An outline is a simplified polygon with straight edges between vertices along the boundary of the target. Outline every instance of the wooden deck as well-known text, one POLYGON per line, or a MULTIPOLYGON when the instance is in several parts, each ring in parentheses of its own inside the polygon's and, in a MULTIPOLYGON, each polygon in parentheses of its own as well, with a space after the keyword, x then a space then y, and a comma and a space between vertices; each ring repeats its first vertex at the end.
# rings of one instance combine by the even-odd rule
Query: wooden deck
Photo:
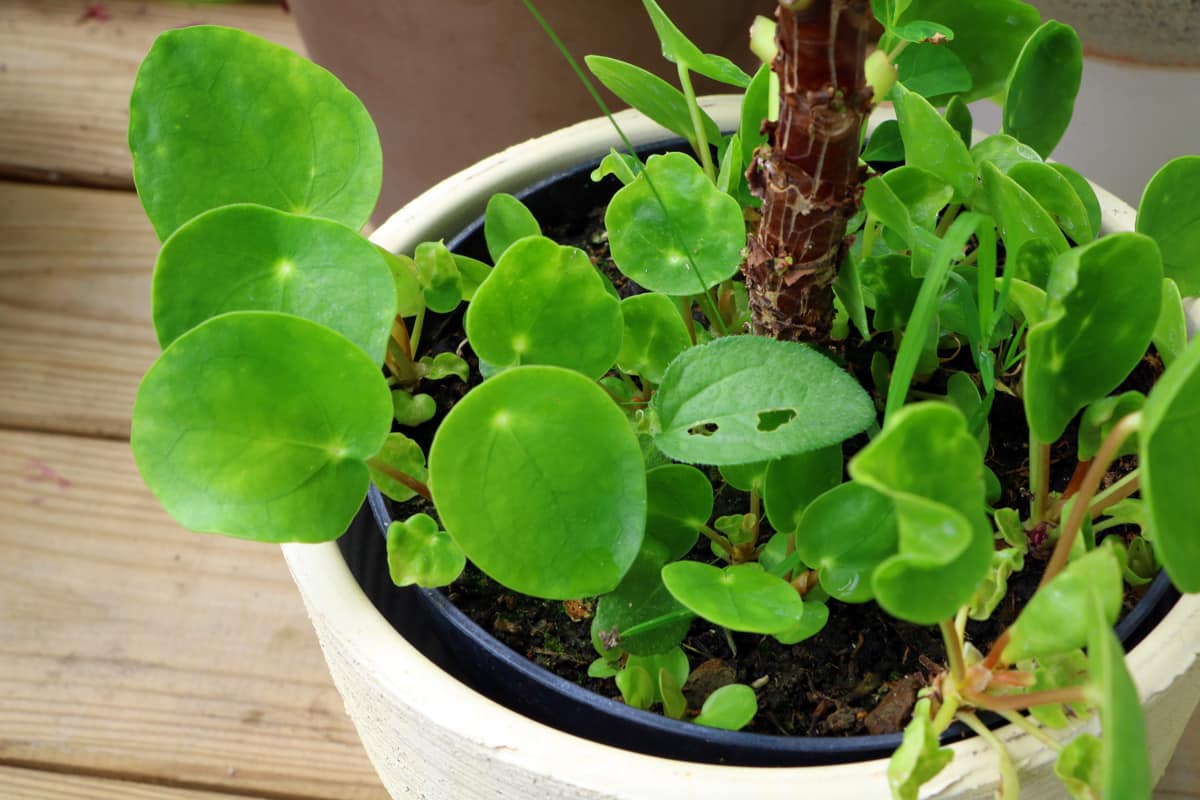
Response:
MULTIPOLYGON (((136 474, 128 447, 129 415, 138 381, 157 353, 147 303, 157 241, 132 190, 131 166, 125 143, 127 100, 137 64, 159 30, 208 21, 242 27, 299 49, 293 21, 276 5, 228 6, 118 0, 97 4, 76 0, 0 0, 0 798, 214 800, 232 798, 376 800, 385 797, 330 681, 306 616, 277 548, 185 533, 159 509, 136 474)), ((1158 798, 1200 798, 1200 721, 1195 722, 1158 790, 1158 798)))

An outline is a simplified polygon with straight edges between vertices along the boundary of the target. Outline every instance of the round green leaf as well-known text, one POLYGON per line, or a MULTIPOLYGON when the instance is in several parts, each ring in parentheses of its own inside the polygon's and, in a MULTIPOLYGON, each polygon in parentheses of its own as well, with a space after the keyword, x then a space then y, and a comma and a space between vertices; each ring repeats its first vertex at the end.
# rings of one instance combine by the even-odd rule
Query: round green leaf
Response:
POLYGON ((467 310, 465 325, 467 335, 478 356, 491 364, 504 367, 526 364, 552 365, 573 369, 595 379, 601 376, 614 364, 621 346, 622 322, 620 303, 605 291, 604 284, 585 253, 577 248, 560 246, 545 237, 526 237, 509 247, 477 291, 467 310))
POLYGON ((161 240, 198 213, 226 204, 252 202, 295 213, 330 218, 357 230, 367 221, 378 197, 382 177, 380 141, 364 105, 330 73, 280 46, 241 31, 213 26, 193 26, 161 33, 139 68, 131 97, 129 136, 135 182, 145 210, 161 240))
POLYGON ((818 570, 821 585, 833 598, 850 603, 864 602, 872 598, 871 575, 877 566, 897 551, 898 535, 895 507, 888 496, 860 484, 851 482, 840 485, 817 498, 803 514, 795 537, 796 549, 804 563, 818 570))
MULTIPOLYGON (((423 483, 427 481, 427 472, 424 453, 416 442, 401 433, 390 433, 380 451, 371 460, 382 462, 396 471, 409 476, 423 483)), ((370 468, 371 480, 384 495, 398 502, 405 502, 417 494, 407 486, 375 468, 370 468)))
POLYGON ((875 407, 867 394, 851 376, 826 357, 806 345, 750 336, 728 336, 686 351, 670 365, 652 404, 662 429, 654 438, 659 448, 670 457, 687 462, 724 465, 756 462, 813 450, 835 444, 865 429, 875 417, 875 407))
POLYGON ((820 495, 841 483, 843 470, 843 457, 840 445, 833 445, 808 452, 775 460, 769 463, 763 482, 762 497, 766 515, 776 531, 787 532, 795 530, 805 509, 820 495))
POLYGON ((712 487, 707 477, 696 468, 682 464, 666 464, 647 471, 647 512, 646 537, 660 543, 665 549, 663 562, 675 560, 686 554, 695 546, 700 531, 707 523, 713 512, 714 498, 712 487))
POLYGON ((1046 318, 1030 327, 1027 337, 1024 403, 1031 430, 1040 442, 1056 441, 1074 415, 1086 405, 1108 394, 1120 384, 1147 351, 1161 308, 1162 275, 1158 250, 1151 238, 1135 233, 1116 233, 1064 253, 1055 263, 1047 288, 1046 318))
POLYGON ((1140 450, 1141 491, 1145 504, 1149 534, 1156 552, 1174 583, 1183 591, 1192 592, 1200 591, 1200 538, 1196 534, 1197 521, 1200 517, 1200 493, 1196 489, 1196 460, 1200 445, 1200 337, 1194 339, 1182 356, 1166 371, 1151 391, 1144 408, 1139 436, 1140 450))
POLYGON ((1007 92, 1003 108, 1003 131, 1030 145, 1044 158, 1048 157, 1060 140, 1071 119, 1082 75, 1082 48, 1077 34, 1071 26, 1052 20, 1042 25, 1027 40, 1008 79, 1007 92))
POLYGON ((414 427, 432 419, 436 412, 436 403, 429 394, 412 394, 403 390, 392 391, 393 414, 396 420, 401 426, 414 427))
POLYGON ((294 215, 259 205, 237 204, 202 213, 176 230, 164 243, 157 260, 152 288, 154 321, 160 344, 164 347, 201 322, 224 312, 246 310, 280 311, 309 319, 343 334, 378 363, 382 363, 396 311, 397 296, 388 262, 376 247, 349 228, 332 221, 294 215))
POLYGON ((556 367, 535 366, 511 369, 492 377, 466 395, 448 414, 436 434, 429 456, 430 487, 444 526, 473 562, 495 580, 513 590, 548 599, 569 599, 605 593, 615 588, 636 557, 643 538, 647 507, 643 461, 638 442, 623 413, 597 385, 577 373, 556 367))
POLYGON ((729 684, 716 690, 705 700, 700 713, 693 721, 698 724, 728 730, 739 730, 751 721, 758 710, 756 695, 752 688, 744 684, 729 684))
POLYGON ((516 241, 527 236, 541 236, 541 228, 533 214, 520 200, 510 194, 498 193, 490 198, 485 209, 484 229, 487 246, 493 263, 499 261, 504 252, 516 241))
POLYGON ((131 442, 137 465, 148 486, 169 513, 187 528, 267 541, 327 541, 341 535, 360 506, 368 486, 368 471, 363 462, 381 449, 390 428, 392 410, 387 384, 373 361, 346 338, 308 320, 271 312, 234 312, 210 319, 172 342, 143 378, 134 407, 131 442))
POLYGON ((610 203, 605 218, 613 259, 622 273, 646 289, 668 295, 692 295, 712 287, 736 273, 741 262, 741 251, 746 242, 745 225, 739 203, 716 187, 693 158, 681 153, 670 153, 651 157, 635 181, 619 190, 610 203))
POLYGON ((736 631, 769 634, 781 633, 794 627, 804 614, 804 603, 797 591, 787 581, 768 573, 757 563, 738 564, 724 568, 692 561, 670 563, 662 569, 662 579, 667 588, 680 603, 711 622, 736 631))
POLYGON ((1150 180, 1142 197, 1137 216, 1136 230, 1153 238, 1159 246, 1162 253, 1164 274, 1176 282, 1183 297, 1200 295, 1200 198, 1200 156, 1192 155, 1174 159, 1161 168, 1150 180))
POLYGON ((445 532, 440 530, 435 520, 422 512, 403 522, 392 522, 387 531, 387 557, 390 577, 395 584, 401 587, 415 584, 424 588, 434 588, 448 585, 460 575, 466 564, 465 554, 445 532))
POLYGON ((646 293, 631 296, 621 301, 620 308, 623 320, 623 336, 617 363, 622 371, 640 376, 654 383, 660 383, 667 367, 676 356, 692 344, 677 304, 662 294, 646 293))

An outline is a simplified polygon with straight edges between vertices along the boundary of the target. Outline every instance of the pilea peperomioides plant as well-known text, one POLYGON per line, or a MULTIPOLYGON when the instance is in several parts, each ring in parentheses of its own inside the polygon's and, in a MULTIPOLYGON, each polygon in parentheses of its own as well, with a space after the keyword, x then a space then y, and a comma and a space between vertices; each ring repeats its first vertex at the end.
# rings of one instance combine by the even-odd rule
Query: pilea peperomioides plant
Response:
POLYGON ((1082 68, 1077 37, 1020 0, 800 0, 754 24, 754 49, 770 64, 753 76, 693 45, 652 0, 643 1, 681 88, 616 59, 588 57, 589 70, 615 94, 685 140, 697 154, 610 152, 592 178, 622 183, 604 215, 614 267, 634 289, 622 297, 584 251, 546 239, 535 217, 511 195, 493 197, 484 220, 491 266, 427 242, 410 255, 386 253, 358 235, 380 189, 380 147, 367 112, 331 75, 283 49, 234 30, 201 26, 162 34, 140 69, 131 104, 130 139, 140 197, 163 244, 153 279, 154 322, 164 351, 140 385, 131 440, 145 482, 187 528, 267 541, 327 541, 342 534, 373 481, 393 501, 431 500, 388 531, 389 571, 399 585, 446 586, 471 562, 506 588, 544 599, 596 598, 592 676, 611 676, 628 704, 735 730, 756 714, 755 688, 731 683, 691 709, 681 690, 691 669, 681 645, 694 618, 794 645, 819 632, 841 604, 874 602, 895 618, 940 628, 947 664, 923 691, 888 774, 894 796, 908 799, 952 757, 937 738, 956 719, 997 747, 1005 793, 1017 791, 1017 770, 975 711, 994 711, 1060 752, 1057 770, 1073 796, 1147 797, 1150 779, 1138 700, 1112 630, 1125 586, 1144 585, 1162 566, 1182 591, 1200 591, 1200 498, 1192 472, 1200 445, 1200 345, 1188 343, 1181 297, 1200 294, 1200 156, 1169 162, 1146 187, 1134 232, 1101 232, 1101 207, 1089 183, 1067 166, 1046 161, 1068 124, 1082 68), (1018 397, 1028 423, 1027 487, 995 474, 986 462, 997 395, 1018 397), (1039 590, 995 642, 966 642, 966 620, 988 618, 1005 596, 1010 576, 1036 564, 1044 569, 1039 590), (695 100, 693 73, 745 91, 739 130, 724 134, 695 100), (458 352, 428 354, 427 315, 459 315, 479 373, 458 352), (988 96, 1003 102, 1003 132, 974 141, 967 103, 988 96), (472 387, 452 408, 438 408, 423 386, 453 379, 472 387), (1051 446, 1078 457, 1071 480, 1052 491, 1051 446), (1166 368, 1147 395, 1125 383, 1145 360, 1166 368), (742 511, 714 518, 714 487, 739 492, 742 511), (1104 735, 1054 733, 1095 710, 1104 735), (887 98, 896 112, 865 137, 870 106, 887 98), (410 432, 435 419, 428 455, 410 432), (1114 460, 1125 455, 1123 477, 1101 488, 1114 460))

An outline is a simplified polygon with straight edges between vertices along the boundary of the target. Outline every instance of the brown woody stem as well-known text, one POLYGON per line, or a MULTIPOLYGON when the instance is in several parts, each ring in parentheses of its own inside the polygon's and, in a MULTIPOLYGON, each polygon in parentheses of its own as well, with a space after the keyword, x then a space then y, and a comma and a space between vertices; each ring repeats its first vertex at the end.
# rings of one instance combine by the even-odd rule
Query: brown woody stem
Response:
POLYGON ((750 297, 754 329, 759 334, 787 340, 824 341, 830 334, 833 312, 833 285, 845 246, 843 239, 848 218, 856 211, 862 174, 858 162, 859 133, 872 101, 872 91, 865 86, 864 64, 872 19, 867 0, 814 0, 791 10, 781 3, 776 12, 778 53, 772 65, 780 83, 780 113, 778 121, 765 123, 769 142, 757 152, 747 175, 753 193, 764 201, 759 229, 750 236, 747 258, 743 268, 750 297))

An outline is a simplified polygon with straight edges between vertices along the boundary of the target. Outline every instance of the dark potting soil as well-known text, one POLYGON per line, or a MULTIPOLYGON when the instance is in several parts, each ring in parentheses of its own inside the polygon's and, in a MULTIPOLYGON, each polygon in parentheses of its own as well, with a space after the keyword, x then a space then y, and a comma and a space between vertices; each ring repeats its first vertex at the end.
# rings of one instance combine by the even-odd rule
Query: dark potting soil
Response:
MULTIPOLYGON (((696 714, 709 693, 731 682, 750 684, 756 691, 760 710, 746 731, 773 734, 826 736, 894 733, 907 723, 919 690, 944 669, 944 650, 938 630, 895 620, 872 603, 846 604, 831 599, 829 623, 817 636, 788 647, 770 637, 727 632, 698 618, 682 644, 693 670, 684 691, 690 715, 696 714)), ((588 665, 597 657, 590 634, 595 597, 559 602, 537 600, 506 590, 470 565, 445 593, 467 616, 514 651, 577 685, 618 701, 622 700, 613 680, 588 677, 588 665)), ((999 505, 1028 513, 1028 432, 1020 399, 998 390, 991 413, 992 442, 986 462, 1000 480, 1003 493, 999 505)), ((468 360, 473 381, 470 385, 452 379, 426 383, 420 389, 434 397, 440 414, 433 420, 407 432, 427 451, 439 420, 479 379, 478 362, 463 334, 460 313, 429 320, 422 356, 451 351, 468 360)), ((967 640, 983 653, 1014 619, 1036 588, 1052 545, 1050 538, 1036 537, 1024 571, 1010 578, 1008 594, 987 621, 967 623, 967 640)), ((641 290, 611 266, 600 210, 570 230, 548 231, 550 237, 585 249, 622 298, 641 290)), ((1075 467, 1074 445, 1077 427, 1073 424, 1051 454, 1051 487, 1059 492, 1067 486, 1075 467)), ((867 387, 873 386, 868 365, 877 344, 850 340, 832 353, 867 387)), ((1121 388, 1147 391, 1162 370, 1161 360, 1151 351, 1121 388)), ((723 484, 714 469, 718 516, 748 510, 747 495, 723 484)), ((431 505, 419 498, 395 508, 394 518, 402 519, 420 511, 436 515, 431 505)), ((1109 485, 1137 465, 1130 456, 1116 463, 1101 487, 1109 485)), ((916 389, 944 395, 946 371, 916 389)), ((703 537, 689 558, 717 562, 703 537)), ((845 443, 846 461, 867 442, 861 435, 845 443)), ((1133 607, 1141 593, 1130 589, 1125 597, 1125 611, 1133 607)), ((1106 534, 1129 537, 1137 532, 1116 527, 1106 534)), ((961 354, 948 367, 970 369, 961 354)), ((763 542, 772 534, 764 519, 763 542)))

